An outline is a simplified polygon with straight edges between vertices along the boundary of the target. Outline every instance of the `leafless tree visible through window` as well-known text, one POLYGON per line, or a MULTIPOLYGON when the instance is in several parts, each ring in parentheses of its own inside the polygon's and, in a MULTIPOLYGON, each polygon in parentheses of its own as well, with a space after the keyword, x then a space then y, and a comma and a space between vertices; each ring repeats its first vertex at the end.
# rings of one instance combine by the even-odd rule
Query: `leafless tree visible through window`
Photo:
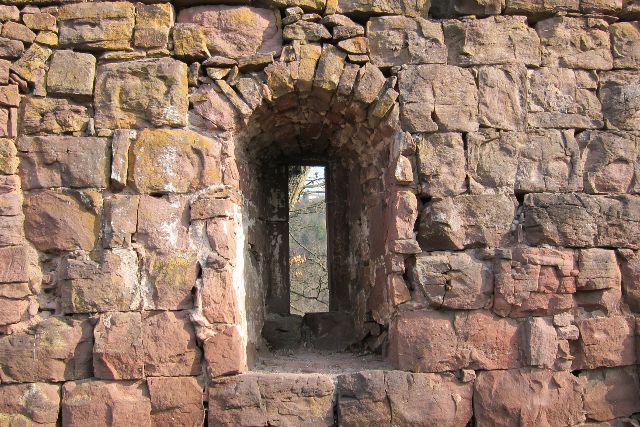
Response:
POLYGON ((290 289, 291 295, 290 310, 291 314, 302 314, 312 312, 326 312, 329 308, 329 299, 327 257, 327 239, 326 216, 325 181, 324 167, 293 166, 289 167, 289 239, 290 289))

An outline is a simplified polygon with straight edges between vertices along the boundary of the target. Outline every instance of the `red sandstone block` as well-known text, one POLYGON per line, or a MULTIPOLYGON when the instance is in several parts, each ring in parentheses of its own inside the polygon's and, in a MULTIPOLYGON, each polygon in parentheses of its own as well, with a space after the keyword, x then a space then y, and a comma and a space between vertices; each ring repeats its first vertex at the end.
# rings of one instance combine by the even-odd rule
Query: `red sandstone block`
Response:
POLYGON ((231 375, 241 373, 247 371, 246 353, 239 330, 237 326, 228 326, 221 331, 206 339, 204 343, 204 356, 207 367, 207 372, 210 379, 225 375, 231 375))
POLYGON ((84 380, 65 383, 62 390, 62 420, 65 427, 105 426, 122 427, 136 426, 145 427, 151 425, 151 406, 147 388, 145 382, 121 381, 115 382, 91 380, 84 380))
POLYGON ((217 270, 206 268, 203 273, 201 293, 203 310, 205 316, 210 323, 222 323, 237 324, 240 320, 236 295, 233 282, 232 271, 228 268, 221 270, 217 270))
POLYGON ((631 366, 622 368, 604 368, 591 371, 582 371, 579 378, 584 380, 584 407, 587 418, 599 421, 606 421, 616 418, 629 416, 640 411, 640 379, 636 366, 631 366))
POLYGON ((196 342, 195 332, 187 312, 178 312, 165 311, 161 312, 144 312, 142 322, 142 332, 144 347, 144 367, 146 376, 182 376, 197 375, 201 373, 201 361, 202 353, 196 342))
POLYGON ((157 426, 173 426, 198 427, 202 426, 204 420, 203 389, 195 377, 149 377, 147 381, 151 403, 151 413, 152 425, 157 426))
POLYGON ((334 386, 330 377, 321 374, 250 373, 217 380, 210 383, 209 392, 209 426, 261 426, 265 425, 318 426, 333 426, 333 402, 334 386))
POLYGON ((480 372, 475 382, 474 397, 474 413, 477 426, 510 427, 515 425, 528 426, 544 425, 548 426, 575 425, 585 420, 582 408, 582 388, 581 381, 569 372, 552 372, 547 370, 529 369, 515 369, 480 372))
POLYGON ((94 377, 101 379, 139 379, 143 378, 144 357, 141 316, 139 312, 116 312, 101 315, 94 329, 94 335, 95 343, 93 351, 93 357, 94 377))
POLYGON ((635 344, 635 320, 633 316, 616 316, 614 317, 605 317, 591 318, 577 321, 576 324, 580 332, 580 339, 575 342, 575 360, 572 369, 592 369, 600 367, 610 367, 636 364, 635 344))
POLYGON ((58 418, 58 414, 60 406, 60 385, 55 384, 37 383, 29 383, 25 384, 5 385, 0 386, 0 423, 4 426, 40 425, 55 426, 58 418))

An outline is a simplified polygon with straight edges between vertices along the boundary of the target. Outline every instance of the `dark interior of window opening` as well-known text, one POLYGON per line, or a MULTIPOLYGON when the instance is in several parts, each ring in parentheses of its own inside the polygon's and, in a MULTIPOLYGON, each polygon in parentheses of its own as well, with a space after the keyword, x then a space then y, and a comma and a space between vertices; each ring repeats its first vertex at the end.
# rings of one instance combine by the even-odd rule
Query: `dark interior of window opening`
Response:
POLYGON ((329 267, 327 252, 327 211, 325 169, 324 165, 289 165, 287 169, 288 174, 289 244, 289 272, 290 314, 303 316, 307 313, 329 312, 330 297, 329 286, 329 267))

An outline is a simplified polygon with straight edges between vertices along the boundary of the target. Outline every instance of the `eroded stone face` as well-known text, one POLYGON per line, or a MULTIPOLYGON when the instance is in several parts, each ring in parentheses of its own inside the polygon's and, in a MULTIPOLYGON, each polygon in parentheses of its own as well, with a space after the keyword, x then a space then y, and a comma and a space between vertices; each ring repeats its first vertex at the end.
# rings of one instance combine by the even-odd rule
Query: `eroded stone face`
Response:
POLYGON ((250 373, 218 380, 211 383, 209 389, 209 423, 216 425, 240 425, 299 424, 326 426, 333 426, 333 415, 332 398, 334 391, 334 384, 328 376, 320 374, 271 374, 250 373), (288 408, 297 408, 293 412, 288 408))
POLYGON ((37 249, 44 251, 69 251, 80 249, 89 251, 93 249, 96 243, 99 225, 99 214, 101 210, 102 200, 100 194, 94 191, 48 190, 37 190, 25 195, 24 207, 25 217, 25 234, 28 240, 32 242, 37 249))
POLYGON ((0 386, 0 418, 9 425, 16 424, 32 423, 35 425, 55 425, 57 421, 60 403, 60 386, 56 384, 36 383, 24 384, 6 385, 0 386))
POLYGON ((142 379, 144 370, 144 352, 142 338, 142 326, 140 313, 134 312, 117 312, 113 313, 106 313, 100 316, 94 330, 95 345, 93 351, 93 359, 94 377, 101 379, 125 380, 136 379, 142 379))
POLYGON ((448 65, 417 65, 408 67, 399 73, 399 79, 401 114, 401 120, 405 129, 414 132, 455 131, 470 132, 478 129, 477 113, 478 114, 477 90, 474 78, 468 70, 448 65))
POLYGON ((569 372, 554 372, 546 370, 530 369, 518 369, 487 372, 481 372, 477 377, 474 388, 474 414, 481 425, 510 426, 517 417, 523 425, 535 424, 542 420, 551 425, 571 425, 584 421, 585 417, 582 411, 581 386, 580 381, 569 372), (522 405, 523 401, 531 402, 530 405, 522 405))
POLYGON ((0 378, 3 383, 30 382, 57 382, 87 378, 92 375, 91 350, 93 346, 93 340, 90 323, 86 321, 53 317, 41 322, 29 330, 11 335, 0 337, 0 378))
POLYGON ((188 130, 144 129, 138 132, 137 139, 132 143, 131 158, 132 171, 129 178, 133 185, 142 193, 184 193, 211 185, 221 183, 221 174, 219 161, 220 155, 220 146, 212 139, 188 130))
POLYGON ((465 426, 469 421, 472 414, 471 400, 472 396, 472 384, 459 381, 451 374, 415 374, 397 371, 363 371, 353 374, 346 374, 339 376, 337 385, 338 415, 341 423, 348 426, 379 424, 388 425, 395 423, 410 425, 438 425, 465 426))
POLYGON ((151 414, 152 424, 159 425, 200 425, 203 421, 205 416, 203 404, 203 390, 196 377, 152 377, 147 379, 147 384, 151 402, 151 414))
POLYGON ((90 424, 95 425, 103 425, 108 424, 123 426, 132 423, 143 426, 151 424, 151 406, 145 382, 123 381, 114 382, 108 381, 91 380, 68 382, 64 384, 62 392, 62 417, 64 425, 73 426, 78 426, 90 424))
POLYGON ((187 90, 187 66, 183 63, 169 58, 155 59, 103 64, 97 67, 94 100, 96 127, 109 129, 122 128, 136 128, 170 126, 186 126, 187 120, 188 97, 187 90))
POLYGON ((266 53, 280 51, 282 44, 282 33, 279 27, 277 15, 271 10, 245 6, 236 6, 216 5, 214 6, 201 6, 184 9, 179 12, 177 22, 182 23, 193 23, 200 24, 204 29, 207 41, 207 45, 211 54, 234 58, 260 53, 266 53))
POLYGON ((43 188, 63 187, 80 188, 107 188, 109 181, 109 176, 111 151, 109 141, 105 138, 61 137, 22 137, 18 139, 17 146, 19 153, 20 165, 19 172, 22 182, 23 189, 28 190, 43 188))

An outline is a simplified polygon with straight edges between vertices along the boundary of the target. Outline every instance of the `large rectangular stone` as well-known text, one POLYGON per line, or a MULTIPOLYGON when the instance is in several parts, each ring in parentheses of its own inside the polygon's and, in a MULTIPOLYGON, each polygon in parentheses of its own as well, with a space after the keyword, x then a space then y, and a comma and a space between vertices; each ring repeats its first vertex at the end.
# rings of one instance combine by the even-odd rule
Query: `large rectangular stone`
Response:
POLYGON ((63 426, 76 427, 91 425, 127 426, 128 425, 147 426, 151 425, 151 406, 147 387, 145 382, 124 381, 102 381, 90 379, 92 380, 68 382, 64 384, 62 391, 62 405, 61 409, 63 426))
POLYGON ((640 164, 640 135, 628 132, 612 131, 607 132, 599 131, 585 131, 577 135, 577 140, 581 148, 584 165, 584 180, 585 192, 596 194, 603 193, 640 193, 640 178, 636 172, 640 164))
POLYGON ((580 380, 567 371, 555 372, 544 369, 518 369, 512 370, 491 371, 479 373, 474 386, 474 413, 477 425, 484 426, 509 427, 515 425, 538 425, 542 422, 550 426, 571 425, 577 425, 585 420, 582 404, 582 385, 580 380))
POLYGON ((340 425, 353 426, 376 425, 380 426, 403 425, 443 425, 464 427, 472 418, 472 383, 459 380, 452 374, 412 373, 397 371, 384 371, 378 370, 339 375, 337 379, 337 403, 340 425))
POLYGON ((8 426, 19 425, 46 425, 53 426, 57 423, 60 404, 60 385, 55 384, 37 383, 5 385, 0 386, 0 418, 4 424, 8 426))
POLYGON ((524 65, 496 66, 484 66, 479 68, 478 73, 479 95, 479 123, 486 127, 508 130, 522 130, 526 129, 527 99, 526 88, 527 71, 524 65))
POLYGON ((96 127, 109 129, 122 128, 136 128, 170 126, 175 127, 185 126, 187 122, 188 96, 187 64, 169 58, 164 58, 104 64, 98 65, 94 98, 96 127))
POLYGON ((608 129, 613 129, 628 130, 632 131, 640 129, 640 98, 638 94, 640 91, 640 71, 612 71, 600 73, 600 89, 599 93, 605 120, 608 129))
POLYGON ((93 344, 92 326, 90 322, 58 317, 51 317, 37 324, 26 331, 0 337, 0 380, 4 383, 27 382, 43 382, 47 381, 58 382, 92 377, 92 369, 91 356, 93 344))
POLYGON ((466 171, 464 143, 461 134, 455 133, 436 133, 432 134, 421 135, 416 138, 418 153, 417 159, 418 175, 421 194, 430 197, 456 196, 466 191, 466 171))
POLYGON ((607 421, 615 418, 628 417, 635 413, 640 412, 640 380, 637 367, 629 366, 630 367, 592 370, 583 370, 578 377, 584 380, 584 399, 585 413, 589 419, 599 421, 607 421))
POLYGON ((20 137, 17 142, 18 153, 20 160, 19 173, 22 180, 22 185, 25 190, 59 187, 84 188, 107 188, 109 181, 111 146, 107 138, 94 138, 52 136, 50 137, 20 137))
POLYGON ((613 66, 613 59, 610 46, 609 25, 604 19, 600 19, 588 17, 574 17, 558 16, 539 22, 536 26, 536 30, 540 38, 542 54, 542 65, 546 67, 554 67, 577 68, 591 70, 610 70, 613 66))
POLYGON ((59 30, 59 42, 61 46, 70 47, 81 50, 127 50, 131 48, 130 44, 132 39, 135 20, 135 9, 133 3, 123 2, 91 3, 69 4, 61 7, 58 14, 59 30))
POLYGON ((0 248, 0 283, 23 283, 29 281, 29 254, 26 247, 22 246, 10 246, 6 247, 0 248))
POLYGON ((640 69, 640 21, 626 22, 615 23, 610 26, 611 39, 612 47, 614 68, 621 69, 619 68, 640 69))
POLYGON ((604 125, 601 105, 596 93, 598 86, 596 73, 583 70, 573 70, 565 68, 552 68, 544 67, 528 72, 528 123, 530 127, 553 128, 600 128, 604 125))
POLYGON ((85 130, 89 122, 89 114, 86 107, 64 99, 27 97, 21 104, 20 111, 20 124, 21 134, 31 135, 36 134, 56 134, 81 132, 85 130))
POLYGON ((593 369, 601 367, 610 367, 632 365, 636 363, 635 331, 635 318, 631 316, 616 316, 612 317, 594 317, 576 321, 577 326, 580 332, 580 339, 575 342, 573 352, 576 356, 571 369, 593 369))
POLYGON ((367 23, 367 35, 369 39, 370 54, 371 60, 377 67, 387 67, 411 64, 445 64, 447 60, 447 52, 441 23, 420 18, 411 18, 403 16, 383 16, 381 17, 372 17, 367 23))
POLYGON ((413 289, 421 291, 428 304, 435 308, 443 307, 450 309, 471 309, 488 308, 493 295, 493 268, 491 260, 487 260, 479 251, 470 251, 450 253, 444 252, 434 252, 418 254, 410 264, 407 272, 413 289))
POLYGON ((113 312, 100 315, 94 329, 95 344, 93 350, 93 359, 94 377, 101 379, 123 380, 134 379, 142 379, 144 370, 144 353, 142 337, 142 331, 141 314, 137 312, 113 312))
POLYGON ((513 239, 512 226, 515 216, 517 201, 514 196, 497 194, 499 195, 464 195, 433 200, 425 205, 419 216, 418 241, 424 250, 450 250, 481 246, 488 247, 497 247, 507 244, 513 239))
POLYGON ((209 384, 209 425, 245 426, 266 425, 297 425, 332 426, 334 422, 333 409, 334 385, 330 377, 322 374, 250 373, 216 380, 209 384))
POLYGON ((76 258, 67 257, 63 260, 60 275, 61 282, 60 287, 62 307, 65 313, 86 313, 116 311, 129 311, 141 309, 141 289, 139 284, 138 263, 137 254, 131 249, 114 249, 103 253, 97 261, 92 260, 86 255, 76 258))
POLYGON ((596 246, 603 247, 640 248, 640 231, 637 226, 640 216, 640 198, 636 196, 621 195, 615 196, 596 196, 584 194, 562 194, 541 193, 526 195, 524 203, 524 230, 526 241, 533 245, 548 244, 554 246, 583 247, 596 246))
POLYGON ((448 63, 452 65, 465 66, 507 64, 523 64, 529 66, 540 66, 540 41, 535 31, 527 25, 526 18, 521 16, 494 16, 482 19, 461 21, 457 20, 452 20, 444 22, 444 32, 446 44, 448 48, 448 63))
POLYGON ((462 369, 508 369, 523 366, 524 362, 520 351, 524 341, 524 329, 515 320, 500 318, 483 310, 464 312, 423 311, 402 312, 394 318, 390 328, 389 358, 396 368, 419 372, 438 372, 462 369))
POLYGON ((412 132, 425 132, 446 131, 471 132, 478 129, 478 95, 474 77, 468 70, 448 65, 410 65, 399 72, 400 114, 403 129, 412 132))

